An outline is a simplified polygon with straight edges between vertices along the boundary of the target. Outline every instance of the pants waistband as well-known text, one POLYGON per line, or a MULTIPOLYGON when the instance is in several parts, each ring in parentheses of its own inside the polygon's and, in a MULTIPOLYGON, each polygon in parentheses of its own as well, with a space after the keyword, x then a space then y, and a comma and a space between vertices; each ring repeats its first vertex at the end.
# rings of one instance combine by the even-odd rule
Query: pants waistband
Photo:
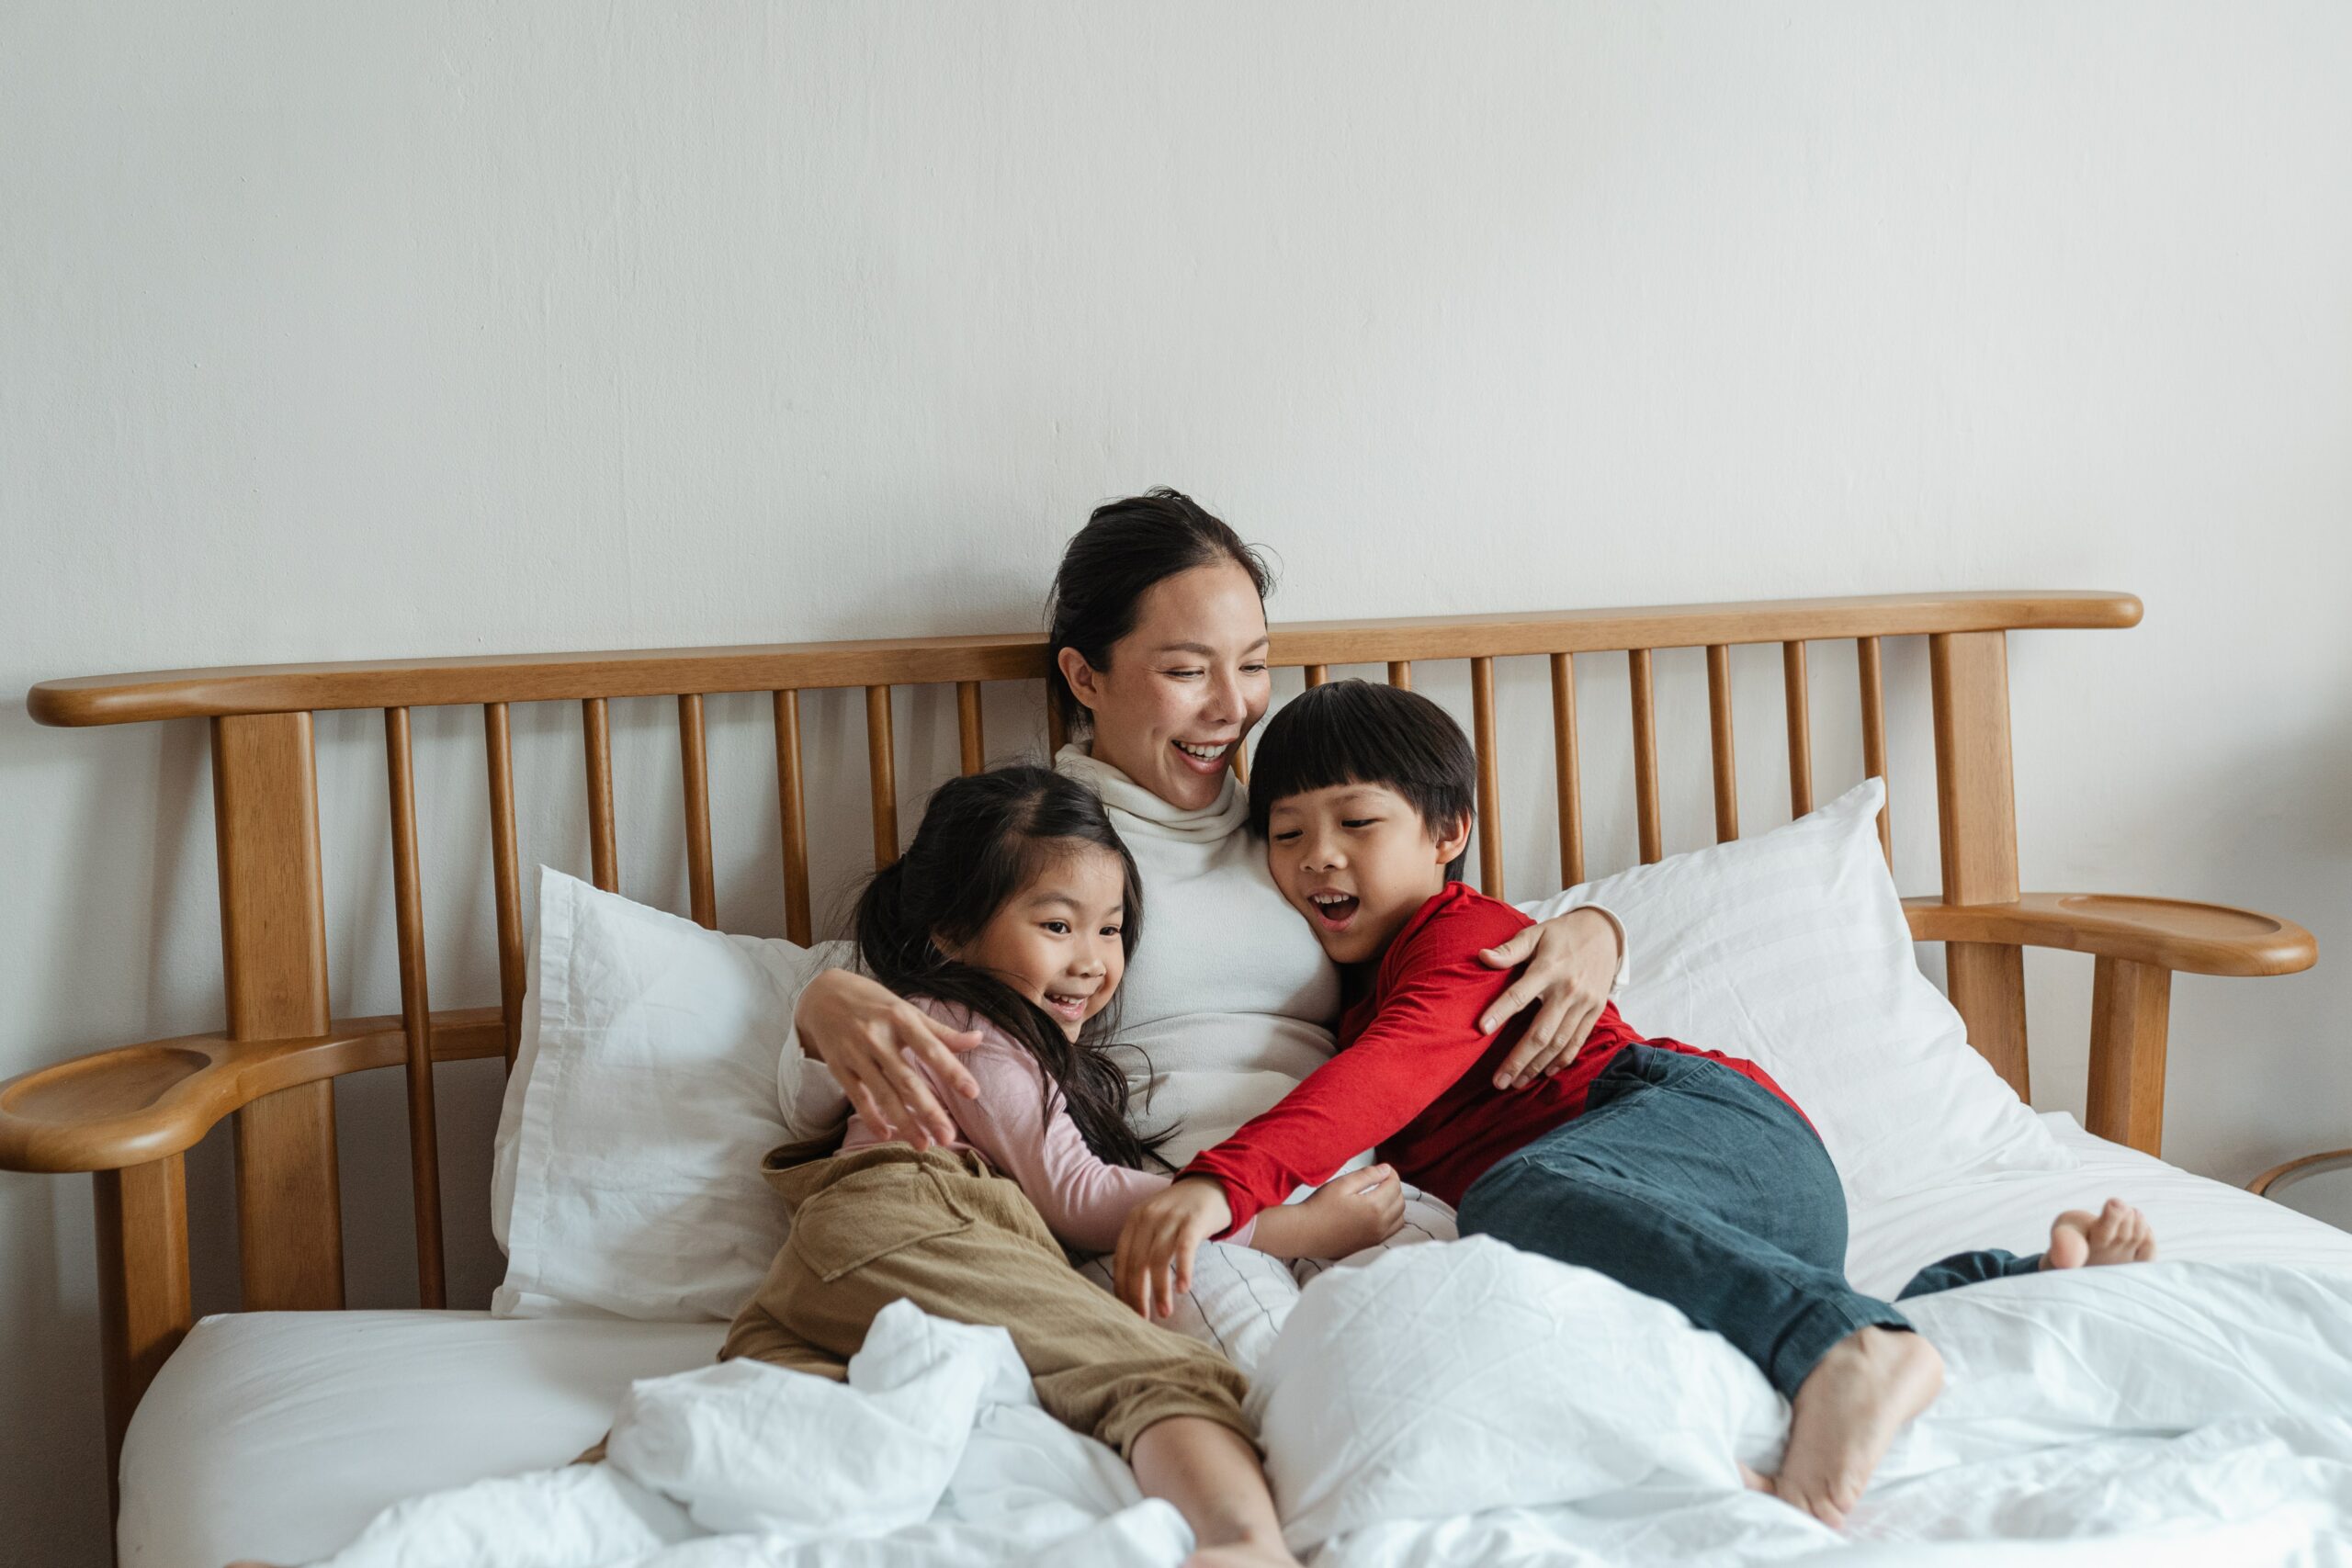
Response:
POLYGON ((931 1148, 919 1151, 905 1142, 887 1142, 843 1153, 808 1154, 808 1145, 786 1145, 771 1151, 763 1161, 762 1176, 793 1210, 820 1191, 859 1172, 896 1166, 927 1168, 938 1174, 986 1179, 1001 1175, 978 1150, 931 1148))

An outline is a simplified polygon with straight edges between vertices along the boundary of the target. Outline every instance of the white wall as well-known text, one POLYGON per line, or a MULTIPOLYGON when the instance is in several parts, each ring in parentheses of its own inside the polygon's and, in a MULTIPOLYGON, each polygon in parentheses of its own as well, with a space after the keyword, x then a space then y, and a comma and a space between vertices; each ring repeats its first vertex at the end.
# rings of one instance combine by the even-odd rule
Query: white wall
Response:
MULTIPOLYGON (((1996 586, 2108 586, 2145 597, 2142 628, 2013 639, 2021 846, 2029 886, 2146 890, 2290 912, 2335 954, 2352 935, 2352 645, 2340 618, 2352 565, 2352 13, 2335 6, 1623 5, 206 6, 28 0, 0 12, 0 689, 57 675, 240 661, 795 639, 1032 626, 1057 547, 1096 500, 1159 481, 1187 486, 1284 558, 1277 616, 1301 618, 1996 586)), ((0 1077, 111 1043, 212 1028, 220 1005, 202 728, 43 731, 0 707, 0 1077)), ((70 1568, 105 1561, 87 1182, 0 1178, 0 1558, 70 1568)), ((2352 1135, 2344 971, 2334 955, 2311 976, 2177 987, 2168 1150, 2224 1179, 2352 1135)), ((320 724, 338 1011, 394 1007, 379 724, 358 714, 320 724)), ((477 718, 423 716, 424 819, 436 904, 435 1000, 490 998, 477 718)), ((412 1300, 397 1075, 343 1088, 355 1305, 412 1300)), ((724 912, 737 927, 777 929, 770 764, 757 702, 714 706, 724 912)), ((628 889, 681 906, 670 717, 648 703, 620 714, 622 800, 660 811, 628 837, 628 889)), ((574 714, 521 715, 527 855, 584 863, 574 714)), ((1512 883, 1549 886, 1540 671, 1510 670, 1512 883)), ((2039 1100, 2078 1109, 2088 961, 2031 961, 2039 1100)), ((1895 812, 1906 888, 1934 887, 1920 656, 1897 649, 1895 812)), ((1586 661, 1597 859, 1629 858, 1621 660, 1586 661)), ((828 700, 809 718, 829 785, 819 869, 838 883, 865 842, 859 715, 828 700)), ((1709 836, 1696 655, 1663 658, 1672 848, 1709 836)), ((1785 813, 1773 658, 1741 655, 1748 823, 1785 813)), ((444 1074, 449 1179, 480 1190, 496 1073, 444 1074)), ((1819 649, 1824 789, 1854 778, 1849 649, 1819 649)), ((946 763, 951 718, 932 698, 901 711, 911 781, 946 763)), ((190 1156, 199 1233, 226 1239, 228 1161, 216 1138, 190 1156)), ((452 1213, 459 1292, 479 1301, 495 1272, 479 1213, 452 1213)), ((1034 730, 1035 692, 991 694, 995 750, 1034 730)), ((198 1261, 199 1306, 234 1303, 227 1252, 198 1261)))

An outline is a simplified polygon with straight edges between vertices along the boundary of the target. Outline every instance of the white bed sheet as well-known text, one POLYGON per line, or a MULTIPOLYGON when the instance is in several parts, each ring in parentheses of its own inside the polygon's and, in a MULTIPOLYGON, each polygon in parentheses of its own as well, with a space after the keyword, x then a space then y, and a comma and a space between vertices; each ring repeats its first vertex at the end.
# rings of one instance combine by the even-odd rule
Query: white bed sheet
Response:
POLYGON ((2024 1255, 2042 1251, 2053 1215, 2066 1208, 2095 1209, 2108 1196, 2119 1196, 2142 1207, 2154 1221, 2162 1257, 2185 1261, 2352 1265, 2352 1235, 2278 1203, 2094 1136, 2064 1112, 2041 1118, 2055 1137, 2081 1164, 2072 1171, 1990 1174, 1951 1188, 1886 1200, 1853 1215, 1847 1270, 1857 1289, 1891 1296, 1921 1267, 1957 1251, 1993 1246, 2024 1255))
MULTIPOLYGON (((336 1551, 390 1503, 472 1481, 562 1463, 601 1435, 629 1381, 688 1370, 712 1358, 724 1326, 581 1319, 497 1320, 462 1312, 228 1314, 199 1323, 149 1391, 126 1438, 119 1542, 126 1568, 215 1568, 238 1556, 297 1563, 336 1551)), ((2061 1115, 2051 1129, 2082 1161, 2074 1171, 1996 1175, 1886 1202, 1855 1216, 1849 1270, 1861 1289, 1891 1293, 1920 1265, 1973 1246, 2036 1251, 2055 1212, 2121 1194, 2150 1213, 2169 1258, 2352 1265, 2352 1235, 2270 1202, 2092 1137, 2061 1115)))

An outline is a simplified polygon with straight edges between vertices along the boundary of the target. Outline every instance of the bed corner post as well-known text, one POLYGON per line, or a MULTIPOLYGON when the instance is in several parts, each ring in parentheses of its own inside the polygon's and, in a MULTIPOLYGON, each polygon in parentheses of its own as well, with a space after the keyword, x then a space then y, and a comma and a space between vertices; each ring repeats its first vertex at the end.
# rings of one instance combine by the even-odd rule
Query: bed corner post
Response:
MULTIPOLYGON (((1929 637, 1943 903, 1953 905, 2009 903, 2018 898, 2018 880, 2005 633, 1996 631, 1936 634, 1929 637)), ((2023 1100, 2030 1098, 2021 948, 2006 944, 1952 942, 1947 943, 1947 993, 1967 1025, 1969 1040, 2023 1100)))
POLYGON ((107 1472, 110 1520, 119 1504, 119 1460, 123 1436, 138 1402, 192 1322, 184 1157, 177 1153, 153 1162, 93 1173, 107 1472))

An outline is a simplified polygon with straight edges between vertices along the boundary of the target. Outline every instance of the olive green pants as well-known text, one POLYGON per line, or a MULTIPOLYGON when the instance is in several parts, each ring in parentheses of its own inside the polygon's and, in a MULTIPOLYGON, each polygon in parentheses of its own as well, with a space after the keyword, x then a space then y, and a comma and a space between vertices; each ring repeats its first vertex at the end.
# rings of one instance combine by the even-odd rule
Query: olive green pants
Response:
POLYGON ((759 1290, 733 1320, 719 1359, 744 1357, 839 1380, 880 1309, 903 1297, 934 1316, 1007 1328, 1044 1407, 1063 1423, 1126 1453, 1144 1429, 1172 1416, 1204 1416, 1257 1440, 1241 1407, 1247 1381, 1215 1350, 1149 1322, 1075 1271, 1028 1198, 978 1154, 889 1143, 828 1158, 801 1160, 790 1146, 770 1155, 763 1172, 791 1210, 791 1234, 759 1290))

